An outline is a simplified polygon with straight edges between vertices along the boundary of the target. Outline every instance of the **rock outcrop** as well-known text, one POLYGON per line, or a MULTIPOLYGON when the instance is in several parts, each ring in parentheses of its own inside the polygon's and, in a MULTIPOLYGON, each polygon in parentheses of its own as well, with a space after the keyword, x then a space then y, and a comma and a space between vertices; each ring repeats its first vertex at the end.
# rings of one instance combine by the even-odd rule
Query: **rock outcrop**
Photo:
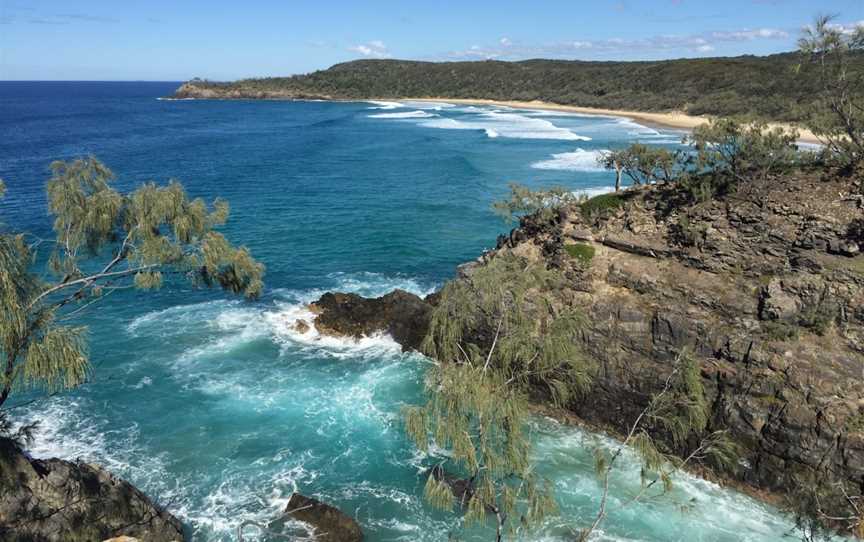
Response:
POLYGON ((127 482, 94 465, 57 459, 36 460, 30 458, 8 439, 0 438, 0 540, 15 542, 90 542, 126 536, 145 542, 168 542, 184 540, 182 525, 176 518, 156 505, 144 494, 127 482))
MULTIPOLYGON (((312 527, 314 539, 318 542, 360 542, 364 539, 362 531, 356 520, 334 507, 313 498, 304 496, 298 493, 294 493, 289 500, 285 510, 285 515, 295 520, 300 521, 312 527)), ((271 525, 272 529, 279 526, 271 525)))
MULTIPOLYGON (((842 481, 864 493, 864 254, 864 205, 861 197, 850 196, 855 181, 847 177, 822 177, 817 171, 768 178, 706 202, 692 204, 684 190, 673 186, 637 188, 612 197, 617 200, 596 214, 574 205, 545 223, 529 216, 482 259, 460 267, 458 280, 469 280, 473 270, 505 251, 561 269, 568 283, 549 300, 550 307, 568 307, 583 313, 586 323, 581 334, 582 350, 598 365, 591 392, 568 405, 579 417, 623 432, 661 386, 680 350, 690 350, 700 363, 704 387, 712 408, 710 429, 727 429, 742 449, 738 469, 720 474, 772 492, 797 492, 795 477, 842 481), (574 252, 591 253, 590 262, 571 256, 574 252)), ((350 309, 339 313, 343 322, 352 318, 350 309)), ((478 329, 478 342, 489 339, 478 329)))
POLYGON ((398 289, 379 298, 368 299, 352 293, 326 293, 311 306, 312 310, 318 314, 314 321, 315 328, 322 334, 359 338, 380 333, 390 334, 405 350, 418 349, 426 333, 431 311, 430 303, 413 294, 398 289))
POLYGON ((170 98, 173 99, 225 99, 230 100, 243 99, 266 100, 327 100, 332 98, 328 95, 318 94, 290 88, 266 88, 268 89, 246 87, 241 84, 221 84, 192 80, 181 85, 170 98))
POLYGON ((856 226, 864 216, 860 199, 848 196, 853 181, 847 177, 824 179, 815 174, 802 173, 755 182, 733 194, 691 205, 677 187, 654 187, 623 193, 612 211, 587 216, 575 206, 550 223, 539 225, 528 218, 517 232, 499 241, 498 251, 525 251, 531 245, 549 264, 564 269, 571 286, 560 293, 560 301, 585 313, 587 325, 582 335, 583 349, 601 365, 593 392, 570 406, 580 417, 625 429, 657 389, 678 351, 690 349, 701 362, 704 385, 713 409, 712 428, 728 428, 744 452, 736 476, 758 487, 774 491, 795 490, 792 476, 797 474, 845 480, 864 492, 864 341, 864 257, 858 256, 856 226), (589 245, 595 252, 588 267, 567 255, 566 244, 589 245))

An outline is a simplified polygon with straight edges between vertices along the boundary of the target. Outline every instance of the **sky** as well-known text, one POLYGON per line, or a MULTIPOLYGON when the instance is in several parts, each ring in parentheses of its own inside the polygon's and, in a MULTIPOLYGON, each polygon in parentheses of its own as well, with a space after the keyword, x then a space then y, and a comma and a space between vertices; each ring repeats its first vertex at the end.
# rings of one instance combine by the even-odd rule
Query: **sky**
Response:
POLYGON ((585 0, 551 1, 482 0, 405 2, 389 1, 217 0, 0 0, 0 80, 137 80, 180 81, 197 77, 219 80, 305 73, 357 58, 393 58, 429 61, 546 58, 592 60, 641 60, 750 54, 760 55, 792 50, 801 28, 821 13, 837 15, 836 23, 848 26, 864 23, 864 0, 585 0))

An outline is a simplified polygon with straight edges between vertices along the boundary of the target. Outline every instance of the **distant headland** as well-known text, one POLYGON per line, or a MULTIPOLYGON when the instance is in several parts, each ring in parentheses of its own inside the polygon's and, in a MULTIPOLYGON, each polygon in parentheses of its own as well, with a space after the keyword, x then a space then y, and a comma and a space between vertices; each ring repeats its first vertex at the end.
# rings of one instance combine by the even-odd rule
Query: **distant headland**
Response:
MULTIPOLYGON (((428 62, 397 60, 360 60, 338 64, 324 70, 294 76, 244 79, 232 82, 215 82, 197 79, 185 83, 174 92, 173 98, 224 99, 346 100, 419 98, 478 101, 485 100, 519 106, 554 107, 568 106, 585 113, 622 115, 653 123, 682 128, 691 128, 704 121, 704 116, 744 116, 774 122, 795 123, 804 121, 818 94, 818 82, 797 72, 802 57, 797 53, 784 53, 775 55, 631 62, 598 62, 553 60, 445 62, 428 62)), ((855 59, 854 70, 864 72, 864 59, 855 59)))

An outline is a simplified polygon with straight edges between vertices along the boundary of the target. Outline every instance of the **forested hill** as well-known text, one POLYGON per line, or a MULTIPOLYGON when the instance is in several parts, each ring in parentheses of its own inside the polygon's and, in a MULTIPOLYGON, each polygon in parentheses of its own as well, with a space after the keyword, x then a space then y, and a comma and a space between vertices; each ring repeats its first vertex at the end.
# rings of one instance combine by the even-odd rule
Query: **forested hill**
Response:
MULTIPOLYGON (((799 71, 801 56, 796 52, 762 57, 752 56, 636 62, 597 62, 553 60, 445 62, 428 62, 393 60, 360 60, 335 65, 325 70, 288 77, 249 79, 228 83, 193 80, 180 87, 174 97, 183 98, 298 99, 302 98, 349 99, 431 97, 530 101, 538 100, 567 105, 645 111, 682 111, 695 115, 729 115, 750 114, 770 120, 789 121, 803 120, 805 109, 812 109, 816 88, 815 68, 808 66, 799 71)), ((855 69, 864 71, 864 57, 856 62, 855 69)))

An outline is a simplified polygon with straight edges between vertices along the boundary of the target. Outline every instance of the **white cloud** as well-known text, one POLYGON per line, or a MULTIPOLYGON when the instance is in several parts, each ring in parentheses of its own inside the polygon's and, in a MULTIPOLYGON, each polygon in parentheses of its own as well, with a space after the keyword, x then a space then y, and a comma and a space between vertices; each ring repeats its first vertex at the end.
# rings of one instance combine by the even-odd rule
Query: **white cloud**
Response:
POLYGON ((364 44, 360 44, 348 47, 349 51, 357 53, 367 57, 380 58, 388 58, 392 56, 383 41, 379 40, 373 40, 364 44))
POLYGON ((466 50, 450 52, 447 56, 454 58, 505 58, 510 59, 548 57, 555 58, 572 58, 589 51, 595 54, 616 53, 679 51, 688 51, 692 53, 705 53, 715 51, 720 43, 762 40, 790 40, 790 33, 782 29, 760 28, 686 35, 659 35, 645 38, 631 39, 616 37, 600 40, 573 40, 532 45, 519 43, 515 45, 509 38, 501 38, 497 44, 488 47, 475 45, 466 50))
POLYGON ((726 32, 715 32, 711 33, 711 37, 721 41, 748 41, 758 39, 784 39, 789 37, 789 33, 783 30, 767 28, 760 28, 762 29, 745 30, 726 32))

